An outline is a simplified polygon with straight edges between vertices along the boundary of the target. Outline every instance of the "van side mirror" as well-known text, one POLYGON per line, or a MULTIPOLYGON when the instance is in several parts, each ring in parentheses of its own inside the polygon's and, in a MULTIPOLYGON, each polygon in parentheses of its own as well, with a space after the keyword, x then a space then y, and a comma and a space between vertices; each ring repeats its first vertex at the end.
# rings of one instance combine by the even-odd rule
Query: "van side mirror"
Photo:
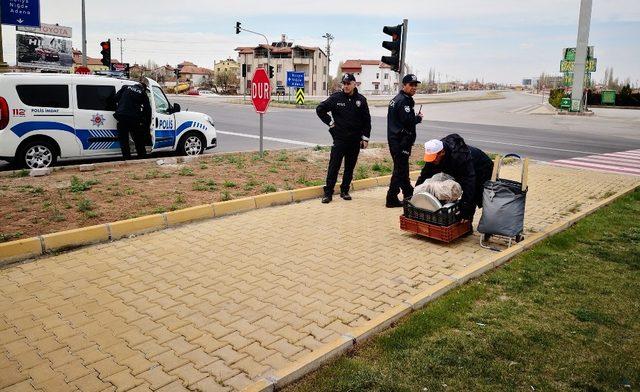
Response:
POLYGON ((178 103, 174 103, 171 109, 171 112, 174 113, 180 112, 181 108, 179 104, 178 103))

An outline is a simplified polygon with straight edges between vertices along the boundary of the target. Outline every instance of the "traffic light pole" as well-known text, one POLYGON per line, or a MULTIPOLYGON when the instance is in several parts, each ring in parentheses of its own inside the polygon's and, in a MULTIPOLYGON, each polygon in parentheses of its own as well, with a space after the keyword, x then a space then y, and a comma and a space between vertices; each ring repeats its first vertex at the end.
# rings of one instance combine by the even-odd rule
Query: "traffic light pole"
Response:
POLYGON ((400 58, 399 71, 400 78, 402 78, 404 74, 406 58, 406 47, 407 35, 408 23, 408 19, 403 19, 402 40, 401 54, 400 58))
POLYGON ((86 25, 85 4, 85 0, 82 0, 82 63, 83 67, 87 67, 87 56, 86 51, 87 53, 86 40, 86 25))
MULTIPOLYGON (((269 80, 269 89, 271 89, 270 70, 270 46, 268 38, 263 34, 246 29, 242 28, 239 23, 235 26, 237 30, 244 31, 255 34, 261 36, 265 39, 266 43, 267 55, 267 66, 266 73, 269 80)), ((262 159, 264 155, 263 142, 263 113, 260 113, 260 136, 259 140, 260 156, 262 159)))

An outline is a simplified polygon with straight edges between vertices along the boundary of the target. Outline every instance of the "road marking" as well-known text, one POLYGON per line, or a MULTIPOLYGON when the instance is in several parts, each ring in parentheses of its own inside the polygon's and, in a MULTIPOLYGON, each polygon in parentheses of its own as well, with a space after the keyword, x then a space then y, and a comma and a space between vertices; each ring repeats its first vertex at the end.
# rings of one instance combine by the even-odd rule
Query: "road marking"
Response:
POLYGON ((485 143, 496 144, 511 146, 530 148, 538 149, 555 151, 568 152, 584 154, 596 154, 595 152, 581 151, 577 150, 563 149, 547 147, 528 145, 519 144, 493 141, 468 138, 468 140, 485 143))
MULTIPOLYGON (((298 145, 309 147, 314 147, 322 143, 312 143, 306 142, 287 139, 270 137, 263 137, 263 140, 298 145)), ((255 139, 259 139, 259 135, 241 133, 217 130, 218 134, 243 137, 255 139)))
POLYGON ((551 164, 559 166, 568 167, 588 169, 609 172, 630 174, 640 176, 640 150, 632 150, 628 151, 602 154, 552 161, 551 164))
POLYGON ((534 104, 530 105, 522 107, 509 111, 509 113, 527 113, 534 110, 540 106, 542 105, 540 104, 534 104))

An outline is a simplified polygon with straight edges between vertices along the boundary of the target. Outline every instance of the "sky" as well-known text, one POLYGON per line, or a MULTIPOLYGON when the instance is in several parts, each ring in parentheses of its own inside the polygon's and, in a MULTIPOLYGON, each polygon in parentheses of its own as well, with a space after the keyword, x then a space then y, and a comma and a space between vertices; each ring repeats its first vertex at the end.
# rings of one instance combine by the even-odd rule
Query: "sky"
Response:
MULTIPOLYGON (((382 33, 383 26, 400 24, 405 17, 409 20, 407 44, 407 63, 420 78, 425 78, 431 68, 441 80, 479 80, 518 84, 526 77, 536 77, 542 73, 559 75, 559 65, 564 47, 575 47, 580 0, 495 0, 347 1, 330 0, 316 1, 245 0, 227 1, 185 0, 86 0, 87 28, 87 54, 99 58, 99 43, 110 37, 112 41, 112 57, 120 59, 120 45, 116 38, 123 38, 123 61, 133 63, 145 63, 148 59, 158 63, 175 65, 186 60, 211 69, 215 61, 237 56, 234 48, 241 46, 254 46, 264 42, 264 38, 245 32, 235 35, 235 22, 240 21, 243 27, 266 35, 270 41, 278 41, 283 33, 296 44, 326 48, 326 40, 321 36, 330 32, 335 38, 331 46, 331 73, 336 75, 338 62, 350 59, 378 59, 389 52, 381 47, 381 42, 389 37, 382 33)), ((593 76, 596 81, 601 81, 606 67, 613 67, 615 76, 621 79, 629 78, 633 84, 640 85, 640 0, 593 0, 593 5, 589 43, 595 47, 597 71, 593 76)), ((81 48, 81 0, 41 0, 41 22, 73 27, 73 47, 81 48)), ((15 28, 3 25, 5 61, 15 64, 15 28)))

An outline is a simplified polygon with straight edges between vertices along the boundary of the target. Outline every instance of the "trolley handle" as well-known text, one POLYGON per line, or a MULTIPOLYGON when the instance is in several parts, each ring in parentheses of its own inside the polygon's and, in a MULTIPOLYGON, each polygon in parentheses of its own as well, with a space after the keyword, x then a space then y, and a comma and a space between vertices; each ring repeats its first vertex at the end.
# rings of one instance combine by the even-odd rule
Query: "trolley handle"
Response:
POLYGON ((522 186, 522 190, 525 191, 528 187, 527 181, 528 179, 528 158, 523 160, 521 156, 517 154, 513 153, 509 153, 502 157, 498 156, 495 163, 497 166, 494 171, 495 175, 496 176, 492 176, 494 181, 500 179, 500 170, 503 163, 504 159, 509 158, 515 158, 519 160, 521 165, 521 180, 520 182, 522 186))

